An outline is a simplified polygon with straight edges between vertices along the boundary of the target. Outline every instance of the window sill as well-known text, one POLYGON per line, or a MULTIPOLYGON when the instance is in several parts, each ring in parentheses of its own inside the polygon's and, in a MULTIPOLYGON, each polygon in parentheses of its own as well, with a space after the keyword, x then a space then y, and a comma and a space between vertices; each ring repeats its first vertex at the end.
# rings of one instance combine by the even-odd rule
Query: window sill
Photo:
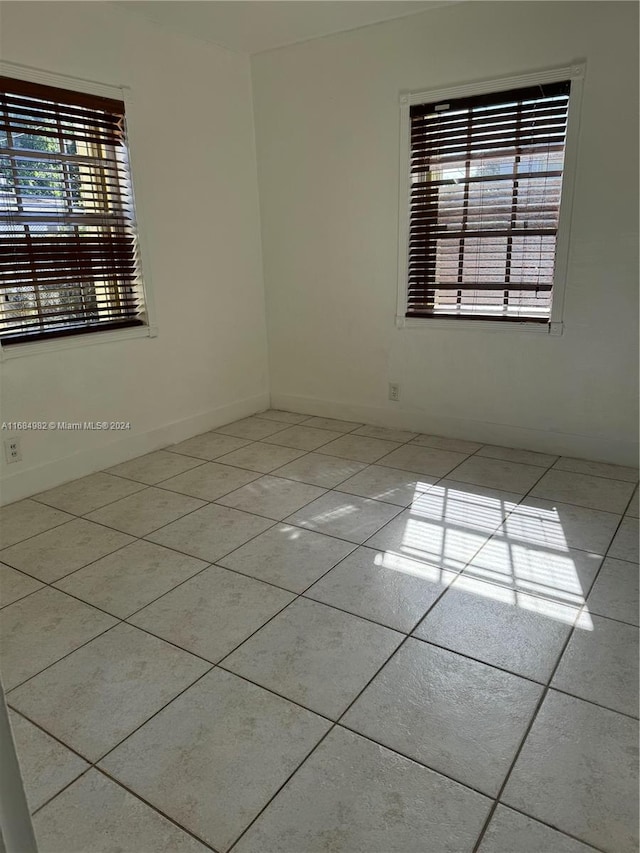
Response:
POLYGON ((515 334, 530 333, 549 336, 559 336, 563 334, 563 322, 550 322, 549 324, 521 322, 514 321, 512 322, 485 320, 444 319, 434 318, 421 318, 396 316, 396 328, 407 329, 436 329, 517 333, 515 334))
POLYGON ((107 331, 99 331, 89 334, 83 334, 36 342, 0 346, 0 362, 16 358, 37 355, 44 355, 58 351, 114 342, 120 342, 133 339, 157 337, 157 326, 149 326, 138 326, 126 329, 107 331))

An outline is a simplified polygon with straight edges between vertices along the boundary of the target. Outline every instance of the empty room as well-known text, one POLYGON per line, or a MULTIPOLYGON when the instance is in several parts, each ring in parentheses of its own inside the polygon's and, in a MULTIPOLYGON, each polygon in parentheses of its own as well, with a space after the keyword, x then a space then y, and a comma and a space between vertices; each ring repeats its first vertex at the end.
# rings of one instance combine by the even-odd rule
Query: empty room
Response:
POLYGON ((571 0, 373 0, 2 0, 0 8, 0 845, 1 853, 638 853, 638 78, 638 3, 571 0))

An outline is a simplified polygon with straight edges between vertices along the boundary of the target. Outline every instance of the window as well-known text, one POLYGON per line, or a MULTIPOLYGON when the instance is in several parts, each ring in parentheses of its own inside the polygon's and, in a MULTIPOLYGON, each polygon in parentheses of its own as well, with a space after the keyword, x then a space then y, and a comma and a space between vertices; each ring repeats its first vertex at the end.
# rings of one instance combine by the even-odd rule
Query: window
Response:
POLYGON ((146 324, 126 135, 123 101, 0 76, 0 339, 3 345, 68 335, 146 324))
POLYGON ((531 82, 527 77, 527 85, 479 93, 477 85, 449 91, 444 97, 405 96, 403 115, 407 159, 406 172, 408 195, 404 234, 401 219, 403 298, 400 308, 406 318, 476 320, 547 324, 552 320, 558 279, 557 248, 563 190, 570 97, 573 98, 571 79, 531 82))

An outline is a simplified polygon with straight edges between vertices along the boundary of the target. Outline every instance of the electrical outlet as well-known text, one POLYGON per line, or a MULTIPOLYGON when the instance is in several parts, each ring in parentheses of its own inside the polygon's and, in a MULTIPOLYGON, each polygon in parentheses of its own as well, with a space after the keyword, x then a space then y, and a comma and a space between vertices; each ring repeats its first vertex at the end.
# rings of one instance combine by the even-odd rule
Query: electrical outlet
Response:
POLYGON ((4 441, 5 456, 7 463, 12 463, 22 461, 22 455, 20 446, 20 442, 18 438, 9 438, 4 441))
POLYGON ((389 383, 389 400, 396 402, 400 400, 400 385, 396 383, 389 383))

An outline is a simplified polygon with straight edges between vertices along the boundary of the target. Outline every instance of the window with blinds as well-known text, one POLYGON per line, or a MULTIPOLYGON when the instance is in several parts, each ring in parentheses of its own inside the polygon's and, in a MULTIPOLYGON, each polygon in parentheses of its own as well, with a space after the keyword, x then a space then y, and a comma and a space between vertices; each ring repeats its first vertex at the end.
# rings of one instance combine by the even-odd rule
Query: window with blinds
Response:
POLYGON ((408 253, 408 292, 406 316, 537 322, 548 323, 551 315, 557 231, 561 198, 570 83, 566 81, 438 102, 412 105, 409 112, 410 130, 410 199, 408 253))
POLYGON ((0 340, 6 344, 145 324, 133 199, 128 161, 124 105, 121 101, 66 90, 0 76, 0 340))

